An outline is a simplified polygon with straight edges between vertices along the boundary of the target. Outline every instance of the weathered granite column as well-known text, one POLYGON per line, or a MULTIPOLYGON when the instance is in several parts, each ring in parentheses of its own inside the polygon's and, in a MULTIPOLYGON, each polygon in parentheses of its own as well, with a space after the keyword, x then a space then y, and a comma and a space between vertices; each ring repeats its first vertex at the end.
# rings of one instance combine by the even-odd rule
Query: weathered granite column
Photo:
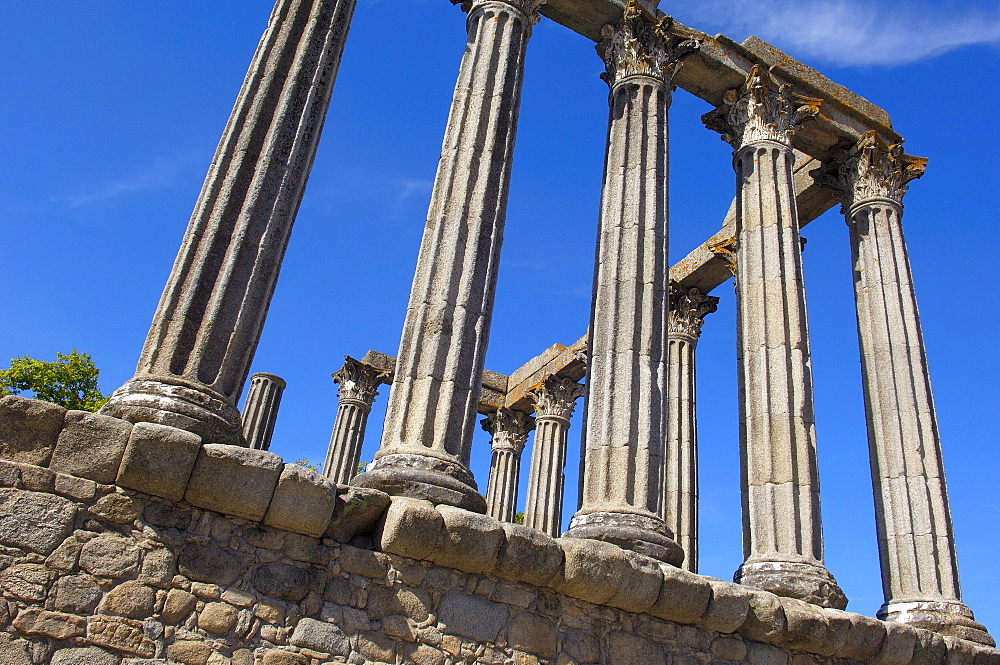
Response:
POLYGON ((683 288, 672 282, 668 326, 668 378, 667 429, 662 497, 662 516, 684 553, 683 569, 697 573, 698 559, 698 464, 696 404, 695 350, 705 316, 716 311, 719 298, 702 294, 697 288, 683 288))
POLYGON ((524 55, 540 0, 466 0, 468 38, 452 103, 403 330, 380 450, 366 472, 352 482, 358 485, 483 512, 487 508, 468 467, 492 312, 523 77, 524 55))
POLYGON ((334 382, 339 385, 337 413, 323 468, 323 475, 340 484, 347 484, 357 473, 368 417, 379 385, 388 381, 388 375, 360 362, 346 355, 345 362, 342 368, 331 375, 334 382))
POLYGON ((265 450, 269 449, 274 427, 277 417, 283 391, 287 384, 281 377, 267 373, 255 373, 251 378, 251 384, 241 416, 243 431, 247 443, 250 448, 265 450))
POLYGON ((666 348, 668 305, 668 113, 673 79, 681 57, 698 47, 696 42, 673 36, 671 18, 656 19, 630 0, 618 25, 606 26, 598 51, 606 65, 605 80, 610 84, 610 113, 590 327, 589 355, 581 507, 572 519, 566 536, 608 541, 674 565, 680 564, 684 555, 658 513, 666 426, 667 372, 666 348))
POLYGON ((183 428, 214 442, 245 443, 235 402, 241 392, 259 340, 284 253, 315 154, 356 0, 278 0, 254 57, 207 176, 152 323, 134 378, 117 390, 100 412, 128 420, 157 422, 183 428))
POLYGON ((792 178, 793 154, 791 139, 798 124, 815 116, 822 101, 794 95, 788 85, 777 86, 759 66, 754 66, 741 89, 727 92, 724 105, 703 117, 708 127, 720 132, 734 148, 734 167, 737 173, 736 274, 741 452, 745 561, 734 576, 737 582, 829 607, 844 608, 848 600, 824 565, 811 367, 799 230, 792 178))
POLYGON ((543 383, 541 387, 533 392, 535 416, 535 429, 525 508, 525 526, 538 529, 554 537, 558 537, 561 531, 567 439, 570 420, 578 398, 584 396, 584 386, 570 379, 550 376, 543 383))
POLYGON ((842 155, 839 178, 851 242, 863 382, 885 603, 879 612, 879 617, 994 646, 994 641, 974 619, 972 611, 962 603, 953 530, 946 487, 942 451, 910 267, 901 224, 906 183, 923 174, 926 160, 904 154, 901 145, 886 145, 871 131, 851 150, 842 155))
POLYGON ((492 413, 482 420, 482 428, 491 434, 492 458, 486 498, 487 514, 501 521, 513 522, 516 511, 521 456, 529 434, 535 424, 535 418, 525 413, 504 408, 492 413))

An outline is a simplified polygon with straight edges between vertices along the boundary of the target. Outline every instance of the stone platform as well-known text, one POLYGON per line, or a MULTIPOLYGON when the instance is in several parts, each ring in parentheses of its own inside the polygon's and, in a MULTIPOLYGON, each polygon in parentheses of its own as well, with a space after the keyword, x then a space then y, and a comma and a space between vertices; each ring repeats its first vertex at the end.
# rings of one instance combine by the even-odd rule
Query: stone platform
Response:
POLYGON ((818 606, 683 571, 603 542, 546 536, 543 532, 454 508, 336 484, 265 451, 202 442, 197 436, 163 425, 136 424, 16 397, 0 398, 0 661, 4 665, 317 665, 331 663, 501 664, 806 665, 868 663, 875 665, 996 665, 1000 652, 965 640, 818 606))

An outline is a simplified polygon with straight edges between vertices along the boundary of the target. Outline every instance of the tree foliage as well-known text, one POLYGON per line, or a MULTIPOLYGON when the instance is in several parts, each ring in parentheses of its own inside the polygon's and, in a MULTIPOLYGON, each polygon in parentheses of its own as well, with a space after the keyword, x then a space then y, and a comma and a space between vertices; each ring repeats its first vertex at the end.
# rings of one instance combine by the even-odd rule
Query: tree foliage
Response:
POLYGON ((319 463, 314 462, 307 458, 295 460, 294 464, 304 467, 313 471, 317 473, 321 473, 319 463))
POLYGON ((69 354, 58 353, 55 361, 36 360, 27 355, 20 358, 13 358, 8 369, 0 370, 0 395, 18 395, 27 392, 34 398, 54 403, 69 409, 96 411, 109 399, 101 393, 98 387, 99 370, 89 355, 73 349, 69 354))

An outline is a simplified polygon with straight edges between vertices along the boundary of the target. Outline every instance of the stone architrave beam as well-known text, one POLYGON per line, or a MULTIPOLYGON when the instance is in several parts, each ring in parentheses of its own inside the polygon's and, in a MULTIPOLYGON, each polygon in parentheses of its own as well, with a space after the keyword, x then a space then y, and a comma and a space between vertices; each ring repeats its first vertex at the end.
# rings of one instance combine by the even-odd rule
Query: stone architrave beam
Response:
MULTIPOLYGON (((726 259, 717 249, 736 236, 736 209, 734 200, 727 213, 721 229, 671 267, 671 280, 686 288, 696 288, 706 295, 733 276, 726 259)), ((793 183, 800 228, 817 218, 839 202, 838 194, 834 189, 816 182, 810 173, 821 167, 821 162, 801 152, 796 152, 796 160, 793 169, 793 183)))
MULTIPOLYGON (((801 93, 825 99, 823 110, 811 127, 803 128, 793 140, 794 147, 825 162, 844 141, 857 142, 865 132, 873 130, 885 141, 898 142, 901 138, 892 128, 890 119, 886 111, 756 37, 751 37, 739 44, 722 35, 711 36, 675 22, 673 32, 699 39, 702 46, 686 60, 674 79, 676 85, 715 106, 722 104, 725 92, 741 85, 754 65, 763 65, 779 83, 790 83, 801 93)), ((603 26, 620 20, 625 4, 624 0, 549 0, 538 9, 542 15, 596 42, 600 41, 603 26)), ((657 1, 645 1, 644 5, 656 16, 665 15, 656 8, 657 1)))
MULTIPOLYGON (((478 405, 478 414, 487 415, 505 406, 505 402, 509 378, 505 375, 487 370, 483 372, 480 399, 478 405)), ((367 366, 383 375, 383 383, 392 384, 396 365, 396 358, 370 349, 358 362, 359 365, 367 366)), ((526 406, 522 411, 529 411, 530 407, 526 406)), ((585 369, 578 375, 582 377, 585 373, 585 369)))

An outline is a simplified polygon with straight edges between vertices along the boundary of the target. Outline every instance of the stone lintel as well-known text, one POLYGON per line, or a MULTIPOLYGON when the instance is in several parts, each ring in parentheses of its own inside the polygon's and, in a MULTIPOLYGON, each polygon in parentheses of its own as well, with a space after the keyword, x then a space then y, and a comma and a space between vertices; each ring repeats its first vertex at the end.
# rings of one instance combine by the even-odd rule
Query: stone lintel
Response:
MULTIPOLYGON (((697 288, 704 294, 709 294, 713 289, 726 282, 732 277, 725 260, 710 249, 735 235, 735 199, 727 212, 721 229, 670 268, 671 280, 686 288, 697 288)), ((800 152, 796 152, 796 162, 793 174, 793 181, 796 192, 796 204, 801 228, 816 219, 839 202, 839 195, 831 188, 816 183, 810 172, 821 167, 820 161, 800 152)))
MULTIPOLYGON (((478 410, 480 414, 489 414, 505 406, 504 400, 507 390, 508 376, 485 369, 482 376, 482 388, 478 410)), ((370 349, 361 359, 359 363, 387 374, 386 384, 392 384, 396 365, 396 358, 370 349)))
MULTIPOLYGON (((833 149, 843 140, 857 141, 865 131, 875 130, 885 142, 896 143, 902 138, 892 129, 890 119, 886 111, 760 39, 752 36, 740 44, 723 35, 711 36, 674 21, 674 30, 695 36, 702 41, 700 48, 685 59, 674 80, 676 85, 715 106, 721 105, 726 90, 740 87, 754 64, 761 64, 782 83, 791 83, 797 92, 824 98, 821 115, 796 135, 793 145, 809 154, 824 159, 830 156, 833 149)), ((620 0, 549 0, 538 9, 542 15, 596 42, 600 42, 602 26, 619 20, 625 3, 620 0)), ((664 13, 654 8, 657 2, 644 2, 654 15, 663 17, 664 13)))
POLYGON ((385 373, 388 375, 388 382, 391 383, 396 367, 396 360, 395 358, 373 350, 370 350, 361 358, 360 363, 368 366, 385 373))
POLYGON ((531 392, 541 387, 546 378, 553 376, 579 381, 586 376, 586 362, 584 358, 588 344, 588 336, 586 334, 570 346, 554 345, 516 370, 511 375, 505 402, 506 408, 531 412, 533 403, 531 392))

